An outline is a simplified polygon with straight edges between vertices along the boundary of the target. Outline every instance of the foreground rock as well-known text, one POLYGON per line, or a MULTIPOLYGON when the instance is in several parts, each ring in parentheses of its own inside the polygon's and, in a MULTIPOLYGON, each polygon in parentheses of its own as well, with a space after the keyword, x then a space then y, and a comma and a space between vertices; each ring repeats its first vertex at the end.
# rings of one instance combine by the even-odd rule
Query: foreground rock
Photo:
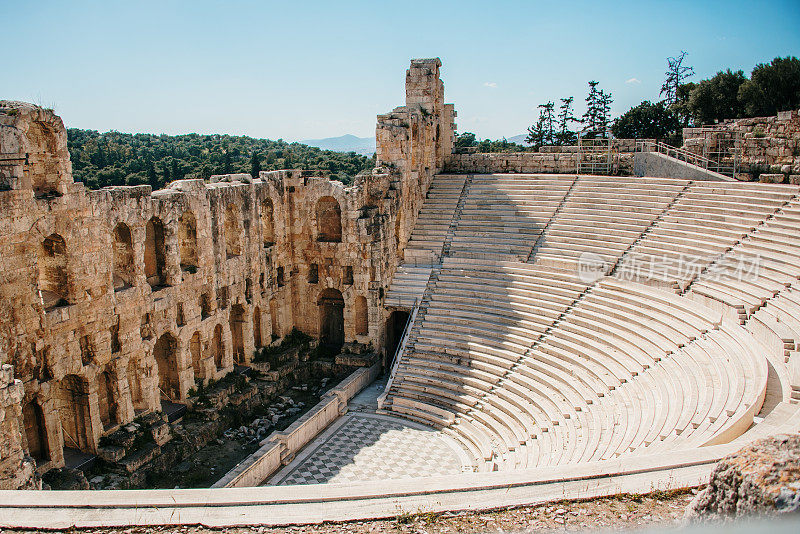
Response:
POLYGON ((754 443, 744 449, 721 460, 714 469, 708 486, 698 494, 687 509, 687 517, 691 519, 747 515, 777 514, 800 511, 800 434, 775 436, 754 443))

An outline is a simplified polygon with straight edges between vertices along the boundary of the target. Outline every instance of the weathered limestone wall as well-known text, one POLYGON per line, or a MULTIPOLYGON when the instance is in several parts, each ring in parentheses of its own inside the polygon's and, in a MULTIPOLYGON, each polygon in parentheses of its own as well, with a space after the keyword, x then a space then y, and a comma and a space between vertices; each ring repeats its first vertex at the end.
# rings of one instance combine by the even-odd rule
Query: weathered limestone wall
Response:
POLYGON ((222 378, 237 364, 247 365, 254 351, 297 328, 332 345, 356 341, 383 350, 385 320, 382 300, 434 173, 440 172, 453 144, 453 106, 444 104, 439 60, 413 60, 406 76, 407 105, 377 118, 378 167, 348 188, 307 171, 262 172, 256 180, 247 175, 216 176, 209 182, 182 179, 157 192, 148 186, 112 187, 92 192, 72 180, 64 124, 54 113, 29 104, 0 101, 0 322, 0 364, 12 364, 17 381, 0 384, 9 400, 0 411, 6 424, 21 428, 19 441, 10 430, 0 436, 3 469, 26 451, 37 461, 39 471, 64 465, 64 447, 96 452, 100 437, 142 413, 160 409, 162 397, 180 402, 197 381, 222 378))
POLYGON ((720 124, 698 128, 684 128, 683 133, 683 148, 700 155, 704 155, 733 145, 734 138, 738 138, 741 155, 741 162, 747 171, 750 165, 766 165, 771 167, 770 172, 795 175, 800 174, 800 110, 779 112, 776 116, 728 120, 720 124))
MULTIPOLYGON (((548 174, 568 174, 575 173, 577 168, 577 147, 568 147, 560 147, 563 151, 534 152, 453 154, 446 158, 444 172, 459 173, 478 173, 482 174, 503 173, 548 174)), ((633 154, 614 152, 613 157, 613 174, 630 175, 633 171, 633 154)), ((552 147, 542 147, 543 149, 552 147)))

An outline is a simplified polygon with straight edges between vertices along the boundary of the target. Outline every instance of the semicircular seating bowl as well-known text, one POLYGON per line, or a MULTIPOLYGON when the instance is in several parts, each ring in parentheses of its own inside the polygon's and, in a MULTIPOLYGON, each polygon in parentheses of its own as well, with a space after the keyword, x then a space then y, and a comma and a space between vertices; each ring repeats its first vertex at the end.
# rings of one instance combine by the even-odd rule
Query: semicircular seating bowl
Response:
MULTIPOLYGON (((423 242, 432 261, 413 284, 421 301, 381 409, 441 429, 458 440, 473 457, 475 470, 515 469, 594 461, 628 455, 699 447, 734 440, 753 425, 755 415, 800 398, 800 376, 792 372, 800 331, 800 203, 798 187, 677 180, 571 176, 438 175, 432 184, 433 206, 441 207, 439 191, 448 190, 448 209, 440 209, 433 224, 426 200, 410 243, 423 242), (602 260, 599 274, 587 280, 578 270, 587 252, 602 260), (746 260, 761 267, 744 278, 733 276, 746 260), (436 242, 416 238, 418 227, 426 234, 434 223, 439 229, 436 242)), ((403 274, 398 275, 386 299, 401 290, 403 274)))

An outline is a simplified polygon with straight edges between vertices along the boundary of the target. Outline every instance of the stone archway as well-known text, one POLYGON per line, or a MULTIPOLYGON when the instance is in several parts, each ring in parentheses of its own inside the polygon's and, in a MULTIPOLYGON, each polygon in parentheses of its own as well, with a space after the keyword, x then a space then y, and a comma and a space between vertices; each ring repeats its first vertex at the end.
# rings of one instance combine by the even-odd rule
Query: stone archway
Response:
POLYGON ((114 228, 113 237, 113 286, 115 291, 127 288, 133 286, 135 277, 134 258, 132 243, 132 235, 129 227, 124 223, 120 223, 114 228))
POLYGON ((245 363, 243 327, 245 311, 241 305, 237 304, 231 307, 231 311, 229 317, 230 328, 232 336, 232 348, 235 363, 240 365, 245 363))
POLYGON ((86 452, 92 452, 94 446, 89 403, 88 386, 86 379, 77 375, 67 375, 61 380, 58 395, 58 409, 63 435, 64 447, 76 449, 86 452))
POLYGON ((342 237, 341 209, 338 201, 334 197, 326 196, 319 199, 316 206, 316 213, 318 241, 325 242, 342 242, 342 237))
POLYGON ((145 275, 149 284, 154 288, 160 287, 166 285, 165 267, 166 263, 165 234, 163 223, 159 218, 153 217, 147 223, 146 228, 144 257, 145 275))
POLYGON ((67 305, 68 301, 67 247, 64 238, 57 234, 52 234, 43 240, 39 249, 38 261, 39 275, 38 287, 42 306, 48 311, 57 307, 67 305))
POLYGON ((254 347, 257 349, 263 347, 261 327, 261 312, 260 307, 256 306, 253 313, 253 333, 254 347))
POLYGON ((166 398, 169 400, 177 400, 180 396, 177 366, 177 341, 171 334, 165 333, 157 340, 153 350, 153 354, 157 364, 158 370, 158 384, 162 398, 166 398))
POLYGON ((387 320, 386 325, 386 334, 387 368, 391 369, 396 352, 400 344, 405 327, 410 315, 407 311, 393 311, 387 320))
POLYGON ((27 403, 23 408, 23 419, 28 450, 28 454, 36 461, 38 465, 50 459, 49 449, 49 445, 43 412, 41 407, 37 401, 34 400, 27 403))
POLYGON ((320 332, 320 344, 327 349, 332 351, 337 350, 341 347, 344 342, 344 300, 340 291, 331 288, 323 290, 318 300, 320 332))
POLYGON ((97 379, 98 383, 97 396, 98 394, 98 406, 102 425, 106 432, 112 427, 118 423, 117 410, 118 407, 114 393, 113 380, 110 372, 104 371, 98 375, 97 379))
POLYGON ((192 272, 196 270, 198 266, 197 222, 192 211, 187 210, 181 216, 179 220, 178 232, 180 264, 183 271, 192 272))
POLYGON ((217 324, 214 330, 212 344, 212 349, 215 365, 218 370, 223 368, 224 364, 225 349, 224 345, 222 325, 217 324))

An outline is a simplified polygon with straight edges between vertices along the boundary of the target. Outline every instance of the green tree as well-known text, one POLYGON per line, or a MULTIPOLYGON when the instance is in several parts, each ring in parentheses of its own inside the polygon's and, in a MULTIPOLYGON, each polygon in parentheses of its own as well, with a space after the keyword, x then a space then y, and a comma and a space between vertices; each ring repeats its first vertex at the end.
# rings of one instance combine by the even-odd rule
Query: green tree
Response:
POLYGON ((666 78, 661 88, 659 96, 663 95, 668 106, 675 104, 677 97, 677 90, 679 86, 683 84, 685 79, 689 78, 695 74, 693 67, 684 65, 683 63, 687 54, 686 50, 681 52, 677 57, 667 57, 668 68, 665 74, 666 78))
POLYGON ((663 101, 654 104, 648 101, 644 101, 614 120, 611 130, 615 137, 630 139, 662 139, 672 137, 680 127, 680 123, 676 114, 663 101))
POLYGON ((693 87, 689 93, 685 108, 694 124, 708 124, 718 121, 745 116, 744 107, 738 97, 741 86, 747 81, 742 70, 734 72, 729 69, 719 72, 711 78, 701 81, 693 87))
POLYGON ((461 134, 456 134, 455 141, 455 146, 460 148, 477 146, 477 142, 475 134, 470 132, 465 132, 461 134))
POLYGON ((555 121, 553 111, 554 113, 554 102, 549 101, 545 104, 538 106, 541 111, 539 116, 542 117, 542 143, 546 145, 551 145, 555 143, 555 121))
POLYGON ((575 132, 571 130, 571 124, 581 122, 573 116, 572 105, 575 97, 571 96, 567 98, 561 98, 561 104, 558 115, 558 130, 555 136, 557 145, 569 145, 574 143, 576 138, 575 132))
POLYGON ((152 188, 154 190, 158 189, 159 185, 157 174, 154 163, 150 160, 148 170, 148 183, 152 188))
POLYGON ((765 116, 778 114, 777 112, 800 108, 800 60, 792 55, 784 58, 776 57, 768 64, 759 64, 753 69, 750 80, 741 85, 738 96, 747 116, 765 116))
POLYGON ((251 176, 255 179, 259 177, 261 169, 261 159, 259 154, 255 150, 252 154, 250 164, 250 172, 251 176))
POLYGON ((588 82, 589 88, 589 92, 586 98, 587 110, 582 117, 582 122, 587 138, 594 138, 600 136, 605 136, 610 120, 610 107, 613 99, 611 94, 597 88, 598 82, 593 80, 588 82))

